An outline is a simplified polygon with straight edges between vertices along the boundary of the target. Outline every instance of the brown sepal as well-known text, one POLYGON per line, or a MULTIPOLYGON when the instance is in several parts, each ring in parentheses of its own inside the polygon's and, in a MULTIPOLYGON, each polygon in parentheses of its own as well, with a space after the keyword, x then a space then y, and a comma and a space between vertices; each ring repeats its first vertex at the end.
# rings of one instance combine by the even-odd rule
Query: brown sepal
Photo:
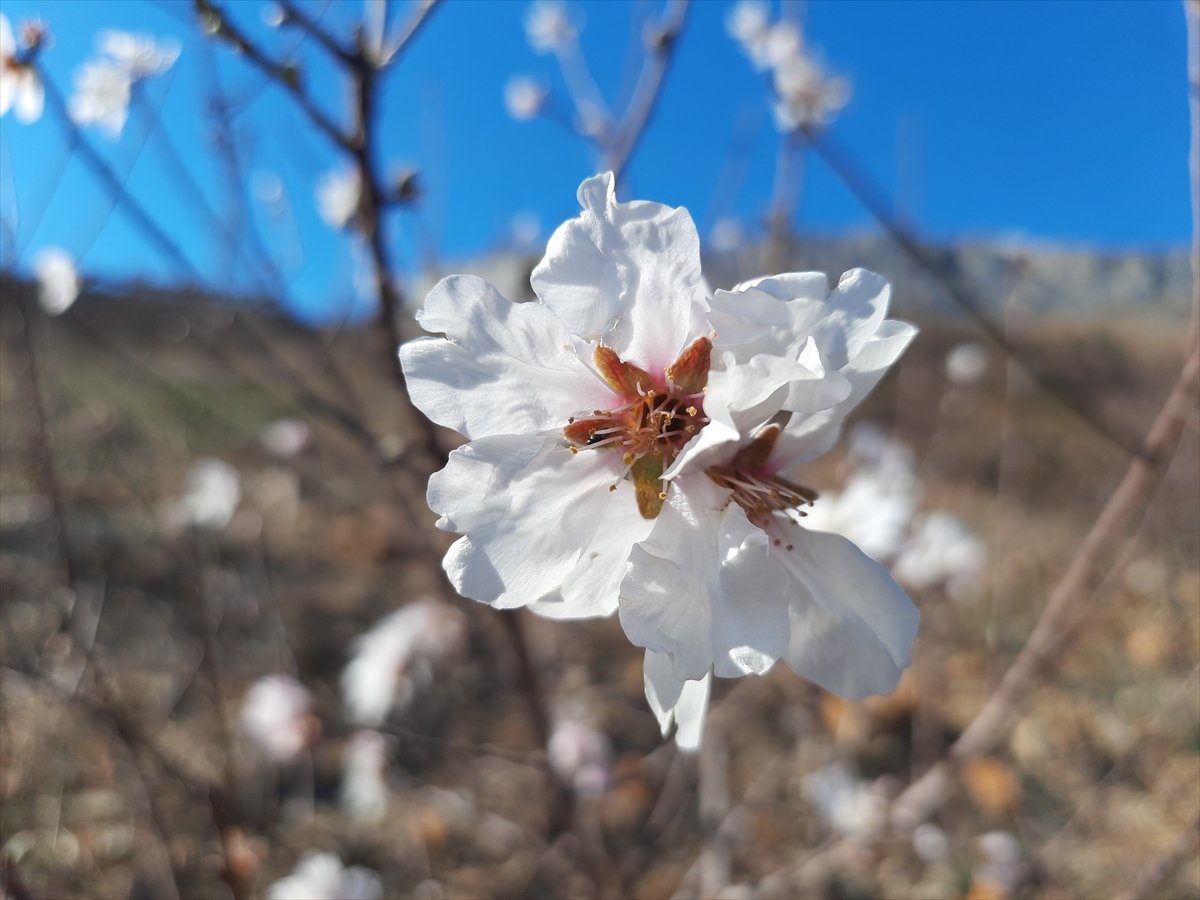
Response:
POLYGON ((605 380, 622 398, 632 401, 644 396, 645 392, 654 389, 654 382, 649 373, 639 367, 621 360, 614 350, 600 344, 594 351, 594 360, 599 372, 605 380))
POLYGON ((699 394, 705 388, 710 365, 712 345, 708 337, 700 337, 688 346, 666 370, 666 377, 683 395, 699 394))
POLYGON ((751 441, 745 446, 738 450, 728 467, 734 471, 740 471, 754 473, 760 471, 766 464, 782 430, 778 424, 772 423, 760 429, 751 441))

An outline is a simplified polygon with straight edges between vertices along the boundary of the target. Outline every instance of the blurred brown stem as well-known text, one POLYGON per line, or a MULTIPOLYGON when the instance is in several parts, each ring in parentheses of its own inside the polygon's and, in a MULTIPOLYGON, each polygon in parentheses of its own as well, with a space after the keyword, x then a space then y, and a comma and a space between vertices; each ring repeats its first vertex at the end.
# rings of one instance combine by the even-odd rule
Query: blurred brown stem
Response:
POLYGON ((1197 317, 1193 316, 1188 358, 1165 403, 1149 431, 1140 454, 1133 459, 1126 474, 1105 505, 1049 599, 1028 641, 984 706, 951 747, 946 758, 936 764, 902 793, 892 808, 893 823, 900 827, 909 827, 923 821, 949 798, 955 783, 955 767, 966 759, 985 753, 1004 737, 1015 712, 1033 685, 1035 676, 1052 663, 1065 644, 1068 617, 1079 604, 1092 597, 1110 570, 1122 544, 1132 536, 1146 512, 1178 446, 1188 414, 1193 411, 1200 392, 1200 350, 1196 342, 1197 317))
POLYGON ((1040 373, 1030 354, 1016 344, 1005 334, 1004 329, 989 318, 974 295, 953 272, 947 270, 915 234, 897 220, 893 212, 895 206, 868 176, 865 170, 845 147, 833 141, 828 134, 807 126, 801 132, 815 152, 907 256, 929 274, 958 306, 967 313, 981 331, 1007 355, 1015 361, 1040 390, 1073 413, 1099 435, 1132 456, 1142 456, 1144 452, 1136 437, 1122 431, 1073 404, 1065 393, 1040 373))

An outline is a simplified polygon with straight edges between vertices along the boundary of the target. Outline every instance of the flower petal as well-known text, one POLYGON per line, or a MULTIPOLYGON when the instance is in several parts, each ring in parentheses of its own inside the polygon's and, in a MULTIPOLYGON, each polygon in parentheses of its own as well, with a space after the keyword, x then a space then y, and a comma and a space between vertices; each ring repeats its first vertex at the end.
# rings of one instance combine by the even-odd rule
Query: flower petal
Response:
POLYGON ((771 560, 769 536, 748 521, 740 507, 729 502, 729 492, 715 485, 705 474, 693 474, 676 480, 648 538, 633 548, 621 590, 619 617, 628 637, 634 644, 671 656, 677 679, 698 680, 715 665, 718 676, 766 672, 787 647, 786 574, 771 560))
POLYGON ((432 421, 451 428, 471 439, 497 434, 529 434, 564 426, 568 416, 609 403, 614 395, 580 360, 564 327, 549 310, 535 303, 511 303, 486 281, 472 276, 452 276, 441 281, 430 293, 417 321, 428 331, 445 333, 446 338, 422 337, 401 346, 399 353, 412 401, 432 421))
POLYGON ((838 438, 845 418, 876 385, 915 337, 917 329, 908 323, 897 320, 885 320, 879 326, 875 334, 839 372, 850 384, 850 392, 846 398, 834 406, 806 416, 794 416, 785 427, 771 460, 775 468, 783 468, 817 458, 831 448, 838 438))
POLYGON ((557 433, 537 435, 495 435, 475 440, 451 453, 446 466, 430 478, 427 498, 430 508, 441 515, 437 527, 465 534, 447 552, 443 565, 454 586, 465 596, 503 609, 526 605, 561 587, 575 569, 612 503, 636 507, 631 485, 622 481, 615 492, 608 489, 621 471, 620 457, 609 452, 569 453, 557 433))
POLYGON ((30 67, 19 72, 15 94, 15 100, 14 113, 18 120, 28 124, 33 122, 40 118, 43 110, 44 100, 44 89, 41 81, 36 71, 30 67))
POLYGON ((685 681, 676 678, 670 657, 664 654, 647 651, 644 661, 644 681, 647 700, 659 723, 663 736, 667 735, 673 723, 677 726, 675 738, 679 747, 689 752, 699 748, 702 738, 704 721, 708 706, 711 687, 711 674, 707 673, 701 679, 685 681))
POLYGON ((789 602, 790 642, 784 659, 800 675, 837 694, 852 698, 891 692, 911 658, 911 648, 919 623, 919 613, 904 591, 884 568, 840 535, 808 530, 779 516, 780 533, 793 548, 776 555, 792 578, 789 602))
POLYGON ((591 543, 584 548, 577 564, 565 578, 562 587, 530 604, 531 611, 543 616, 556 619, 573 619, 608 616, 617 610, 620 584, 625 575, 627 561, 633 546, 648 536, 655 522, 642 516, 627 484, 623 484, 609 503, 604 503, 591 543))
POLYGON ((708 330, 703 318, 707 307, 701 276, 699 241, 695 226, 687 210, 646 201, 617 203, 611 172, 585 180, 577 193, 583 214, 559 227, 549 241, 546 255, 532 273, 531 283, 542 303, 556 314, 573 334, 590 341, 602 340, 623 358, 657 375, 670 365, 685 345, 708 330))

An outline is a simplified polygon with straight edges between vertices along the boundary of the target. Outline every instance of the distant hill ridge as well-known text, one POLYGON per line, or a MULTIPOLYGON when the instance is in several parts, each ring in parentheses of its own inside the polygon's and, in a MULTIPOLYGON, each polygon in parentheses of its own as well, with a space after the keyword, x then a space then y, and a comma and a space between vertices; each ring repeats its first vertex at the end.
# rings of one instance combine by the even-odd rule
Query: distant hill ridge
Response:
MULTIPOLYGON (((1131 316, 1169 324, 1187 320, 1193 288, 1188 253, 1184 250, 1114 252, 981 241, 928 247, 945 272, 954 273, 990 318, 1012 322, 1066 318, 1074 321, 1131 316)), ((800 236, 781 241, 752 243, 726 252, 707 251, 704 255, 704 274, 714 288, 727 288, 747 279, 782 271, 825 271, 833 281, 845 270, 863 266, 885 275, 892 282, 895 313, 920 318, 961 318, 966 315, 939 283, 883 234, 855 236, 800 236)), ((449 273, 476 274, 489 280, 513 300, 532 299, 528 278, 541 253, 498 251, 483 256, 445 263, 406 282, 409 304, 418 305, 437 280, 449 273)), ((163 302, 228 302, 268 306, 264 298, 231 297, 210 291, 130 283, 125 290, 119 285, 107 285, 105 293, 163 302)), ((6 296, 22 279, 0 272, 0 286, 6 296)))

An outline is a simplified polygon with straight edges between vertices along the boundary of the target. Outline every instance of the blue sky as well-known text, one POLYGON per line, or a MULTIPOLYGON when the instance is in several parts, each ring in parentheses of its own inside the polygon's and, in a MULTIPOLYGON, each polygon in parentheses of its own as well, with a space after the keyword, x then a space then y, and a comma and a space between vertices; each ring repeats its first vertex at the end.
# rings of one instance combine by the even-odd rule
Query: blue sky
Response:
MULTIPOLYGON (((855 95, 832 129, 892 195, 922 234, 939 239, 996 236, 1109 248, 1186 246, 1190 238, 1185 18, 1178 2, 827 2, 812 0, 802 7, 807 38, 830 69, 851 79, 855 95)), ((103 27, 178 38, 184 51, 173 72, 146 85, 160 121, 135 111, 120 141, 85 132, 214 287, 248 288, 244 260, 223 251, 164 156, 162 137, 166 133, 216 210, 234 209, 206 105, 215 66, 227 97, 250 100, 235 121, 244 177, 260 189, 280 178, 291 212, 273 217, 262 203, 250 203, 263 238, 284 263, 290 303, 313 314, 339 307, 355 295, 353 242, 322 225, 314 210, 313 187, 320 173, 339 164, 336 154, 283 95, 220 45, 210 54, 192 21, 189 3, 4 0, 3 10, 14 22, 40 15, 55 36, 41 60, 65 94, 103 27)), ((535 55, 524 40, 524 3, 445 0, 389 77, 383 99, 382 157, 419 167, 428 196, 420 213, 398 215, 388 238, 410 273, 428 253, 452 260, 473 256, 507 239, 514 214, 534 214, 546 234, 575 211, 574 189, 598 164, 588 147, 549 121, 512 122, 503 109, 502 90, 510 75, 526 72, 562 91, 553 57, 535 55)), ((777 142, 762 81, 723 30, 728 3, 694 2, 659 106, 622 193, 687 206, 706 230, 717 215, 736 215, 750 232, 759 226, 769 201, 777 142), (736 133, 744 148, 745 177, 737 193, 713 205, 736 133)), ((173 280, 178 273, 110 204, 50 114, 31 126, 7 116, 0 123, 0 192, 5 218, 16 223, 17 241, 4 241, 4 265, 25 268, 38 248, 58 244, 83 258, 83 270, 103 276, 173 280)), ((602 91, 611 98, 621 86, 632 35, 660 4, 643 1, 577 4, 584 21, 581 45, 602 91)), ((801 231, 842 232, 870 229, 870 219, 817 161, 808 161, 796 221, 801 231)), ((305 75, 324 107, 337 117, 347 92, 311 41, 299 51, 305 75)), ((296 36, 264 27, 256 0, 224 4, 266 50, 281 56, 296 36)), ((346 0, 331 4, 321 21, 347 35, 362 4, 346 0)), ((322 10, 321 0, 300 0, 308 11, 322 10)), ((403 19, 408 5, 393 1, 394 17, 403 19)))

